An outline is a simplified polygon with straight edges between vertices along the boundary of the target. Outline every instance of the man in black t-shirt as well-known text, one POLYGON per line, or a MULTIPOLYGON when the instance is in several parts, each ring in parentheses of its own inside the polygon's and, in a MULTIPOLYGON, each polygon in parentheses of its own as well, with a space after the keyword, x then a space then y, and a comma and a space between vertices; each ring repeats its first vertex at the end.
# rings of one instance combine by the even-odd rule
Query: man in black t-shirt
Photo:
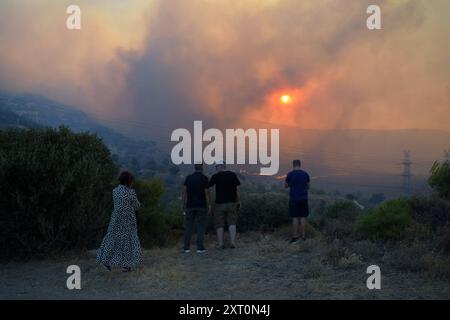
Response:
POLYGON ((212 176, 209 183, 209 187, 215 186, 216 190, 216 194, 214 215, 214 219, 217 232, 218 244, 219 248, 224 248, 224 242, 223 238, 224 234, 224 228, 225 220, 228 224, 228 227, 231 245, 231 248, 235 248, 237 212, 240 207, 240 199, 239 188, 240 182, 236 174, 230 171, 226 170, 226 166, 224 162, 220 162, 216 164, 217 173, 212 176))
POLYGON ((195 172, 187 177, 185 181, 182 195, 183 207, 186 219, 186 226, 184 238, 184 253, 190 253, 190 243, 194 220, 196 221, 197 231, 197 253, 205 253, 204 239, 206 220, 206 213, 211 211, 210 199, 210 195, 208 187, 208 178, 203 173, 203 164, 194 164, 195 172))

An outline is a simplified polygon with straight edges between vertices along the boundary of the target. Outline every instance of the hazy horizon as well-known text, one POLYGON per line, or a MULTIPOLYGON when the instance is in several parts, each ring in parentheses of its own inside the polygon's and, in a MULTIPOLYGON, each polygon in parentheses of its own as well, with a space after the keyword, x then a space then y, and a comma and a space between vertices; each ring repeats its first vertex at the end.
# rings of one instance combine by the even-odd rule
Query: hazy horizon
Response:
MULTIPOLYGON (((17 91, 5 91, 0 88, 0 93, 1 93, 13 96, 23 96, 28 95, 40 97, 62 105, 68 109, 82 112, 93 119, 106 126, 112 129, 125 134, 132 138, 140 138, 151 139, 151 135, 145 135, 141 136, 138 132, 130 132, 129 129, 136 123, 144 125, 147 123, 136 120, 129 122, 125 119, 123 124, 115 123, 121 120, 113 117, 108 119, 104 118, 97 113, 93 113, 78 106, 67 104, 59 100, 52 99, 37 92, 17 91), (123 131, 123 127, 129 128, 123 131), (123 125, 122 129, 120 125, 123 125)), ((359 127, 351 128, 331 128, 309 127, 303 127, 292 124, 273 123, 260 120, 253 120, 253 127, 258 128, 262 128, 266 125, 274 127, 295 129, 317 131, 371 131, 375 132, 377 131, 381 132, 396 131, 432 131, 450 133, 450 129, 444 128, 409 127, 401 128, 357 128, 359 127)), ((240 129, 245 127, 241 125, 246 123, 244 120, 240 125, 240 129)), ((200 120, 202 119, 193 119, 193 121, 200 120)), ((225 129, 225 128, 222 124, 222 128, 225 129)), ((189 125, 193 126, 190 122, 189 125)))

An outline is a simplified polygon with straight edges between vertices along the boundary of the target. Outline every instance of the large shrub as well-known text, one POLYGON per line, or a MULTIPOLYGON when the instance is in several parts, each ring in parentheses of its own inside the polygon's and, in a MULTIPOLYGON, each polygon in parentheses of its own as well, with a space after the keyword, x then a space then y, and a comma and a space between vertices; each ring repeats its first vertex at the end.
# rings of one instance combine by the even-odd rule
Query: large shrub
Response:
POLYGON ((263 193, 246 193, 241 195, 242 201, 242 207, 239 212, 239 216, 237 224, 241 231, 256 230, 272 230, 290 221, 288 213, 288 197, 286 193, 270 192, 263 193))
POLYGON ((354 222, 356 218, 362 211, 354 202, 346 200, 340 200, 330 204, 322 203, 324 207, 321 214, 317 214, 310 219, 311 224, 323 232, 327 239, 331 241, 335 239, 341 239, 352 235, 354 222))
POLYGON ((137 214, 139 235, 141 243, 144 248, 150 248, 156 246, 165 246, 170 240, 174 240, 182 234, 179 231, 183 229, 184 218, 181 212, 181 208, 170 207, 164 211, 161 207, 160 202, 161 197, 164 192, 164 183, 158 178, 148 180, 138 179, 134 184, 141 207, 137 214))
POLYGON ((410 199, 402 198, 384 202, 373 209, 368 210, 368 211, 360 216, 356 225, 357 230, 366 236, 373 239, 388 240, 403 238, 405 229, 413 222, 413 216, 411 203, 410 199))
POLYGON ((99 234, 98 229, 104 225, 111 207, 111 184, 117 171, 108 149, 97 136, 87 133, 76 134, 63 127, 58 129, 37 129, 6 131, 0 131, 0 244, 2 257, 26 257, 45 254, 59 250, 82 248, 95 241, 95 237, 99 234))
POLYGON ((419 223, 429 225, 435 230, 443 228, 450 226, 450 201, 440 198, 436 196, 427 197, 421 196, 416 196, 411 199, 411 203, 414 214, 414 219, 419 223))
POLYGON ((448 161, 441 163, 435 162, 431 169, 431 175, 429 179, 429 183, 432 188, 437 191, 440 196, 446 199, 450 200, 450 162, 448 161))
POLYGON ((361 211, 361 210, 356 204, 351 201, 339 201, 325 208, 325 213, 326 217, 332 219, 337 219, 342 220, 348 222, 354 221, 355 219, 361 211))

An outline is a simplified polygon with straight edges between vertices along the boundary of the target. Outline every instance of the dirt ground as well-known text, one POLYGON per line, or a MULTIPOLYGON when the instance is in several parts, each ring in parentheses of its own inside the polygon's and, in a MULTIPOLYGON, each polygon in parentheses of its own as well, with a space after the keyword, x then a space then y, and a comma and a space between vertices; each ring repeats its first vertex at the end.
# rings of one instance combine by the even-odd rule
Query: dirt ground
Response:
POLYGON ((442 280, 433 280, 417 273, 402 273, 380 265, 382 277, 381 290, 368 290, 366 286, 366 272, 367 264, 361 262, 349 268, 334 267, 323 263, 323 243, 317 239, 311 239, 292 245, 288 243, 288 232, 284 231, 277 234, 247 234, 239 238, 238 248, 220 250, 214 248, 214 237, 208 236, 207 244, 209 249, 204 255, 199 255, 193 250, 189 255, 181 252, 181 243, 176 247, 164 249, 144 250, 144 265, 136 272, 124 273, 119 270, 110 272, 95 263, 95 251, 90 251, 80 256, 62 257, 45 261, 37 261, 25 263, 10 262, 1 266, 0 277, 0 299, 202 299, 343 299, 450 299, 450 284, 442 280), (66 286, 66 267, 73 264, 80 266, 82 274, 82 290, 68 290, 66 286))

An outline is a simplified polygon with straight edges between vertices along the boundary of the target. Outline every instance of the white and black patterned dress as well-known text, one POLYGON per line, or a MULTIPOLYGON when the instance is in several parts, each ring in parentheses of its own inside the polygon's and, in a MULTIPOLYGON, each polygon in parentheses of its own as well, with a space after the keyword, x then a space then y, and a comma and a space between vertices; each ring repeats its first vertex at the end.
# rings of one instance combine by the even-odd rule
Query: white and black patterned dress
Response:
POLYGON ((113 197, 114 209, 112 213, 109 225, 108 230, 97 253, 97 262, 109 267, 130 268, 137 268, 142 262, 141 249, 137 231, 136 215, 135 211, 141 207, 134 190, 123 185, 120 185, 113 190, 113 197))

